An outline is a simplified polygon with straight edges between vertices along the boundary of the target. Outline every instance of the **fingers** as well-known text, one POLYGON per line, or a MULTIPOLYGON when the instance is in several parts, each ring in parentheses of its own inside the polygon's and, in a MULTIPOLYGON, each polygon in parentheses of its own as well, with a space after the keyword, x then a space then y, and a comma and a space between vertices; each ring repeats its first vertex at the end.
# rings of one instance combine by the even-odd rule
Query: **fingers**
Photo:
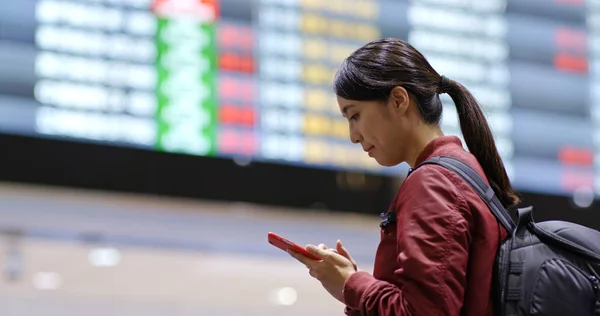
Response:
POLYGON ((291 250, 286 251, 294 258, 300 262, 308 267, 309 267, 316 261, 301 254, 291 250))
MULTIPOLYGON (((345 261, 346 259, 351 261, 356 271, 356 264, 351 258, 347 250, 342 246, 340 241, 338 241, 337 249, 332 248, 328 248, 325 244, 320 244, 316 246, 308 244, 305 248, 308 252, 324 261, 336 262, 339 263, 345 261), (343 252, 339 253, 341 249, 343 252)), ((309 269, 319 262, 319 260, 314 260, 292 250, 288 250, 288 254, 303 264, 309 269)))
POLYGON ((328 250, 312 245, 308 244, 305 249, 310 253, 322 259, 323 260, 325 260, 325 256, 328 256, 330 252, 328 250))
POLYGON ((337 250, 329 248, 330 249, 324 250, 318 247, 312 245, 308 245, 306 248, 307 251, 317 257, 321 258, 322 261, 325 261, 339 263, 341 259, 342 260, 347 260, 341 256, 337 253, 337 250))
MULTIPOLYGON (((329 248, 324 244, 320 244, 316 246, 308 244, 305 248, 308 252, 324 260, 324 257, 328 257, 329 253, 337 253, 336 249, 329 248)), ((294 258, 309 268, 320 261, 309 258, 302 254, 291 250, 286 251, 294 258)))
MULTIPOLYGON (((322 243, 317 246, 317 247, 324 250, 329 251, 331 251, 335 253, 338 253, 338 250, 336 249, 327 247, 325 244, 322 243)), ((310 245, 305 246, 307 247, 310 245)))

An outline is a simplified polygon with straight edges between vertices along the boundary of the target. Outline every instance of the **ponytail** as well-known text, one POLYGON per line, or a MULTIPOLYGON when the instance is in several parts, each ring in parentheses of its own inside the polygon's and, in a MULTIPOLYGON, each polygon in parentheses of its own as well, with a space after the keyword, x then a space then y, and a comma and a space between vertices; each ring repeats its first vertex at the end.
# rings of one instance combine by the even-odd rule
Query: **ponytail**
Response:
POLYGON ((520 199, 512 187, 502 160, 499 154, 491 131, 479 104, 472 94, 462 85, 456 81, 448 80, 442 77, 442 81, 444 81, 444 90, 452 99, 455 103, 462 133, 467 146, 469 150, 475 157, 483 169, 492 188, 502 204, 507 208, 517 205, 520 201, 520 199))

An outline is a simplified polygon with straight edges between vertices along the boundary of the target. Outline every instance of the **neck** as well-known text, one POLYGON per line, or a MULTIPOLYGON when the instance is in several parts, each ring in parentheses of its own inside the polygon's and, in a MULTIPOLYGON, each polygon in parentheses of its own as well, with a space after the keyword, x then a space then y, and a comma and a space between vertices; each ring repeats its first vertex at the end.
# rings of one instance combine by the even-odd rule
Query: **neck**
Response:
POLYGON ((406 162, 410 167, 414 167, 417 159, 419 156, 430 142, 439 137, 443 136, 443 132, 441 130, 438 126, 433 127, 425 125, 420 130, 416 131, 413 143, 408 150, 406 162))

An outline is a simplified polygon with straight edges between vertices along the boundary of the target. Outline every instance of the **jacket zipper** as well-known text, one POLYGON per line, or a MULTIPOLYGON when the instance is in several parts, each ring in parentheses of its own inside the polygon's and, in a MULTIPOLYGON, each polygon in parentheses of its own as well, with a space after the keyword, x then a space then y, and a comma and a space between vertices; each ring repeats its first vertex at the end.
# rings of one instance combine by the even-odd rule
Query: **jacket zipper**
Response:
POLYGON ((589 279, 591 281, 594 292, 595 290, 596 296, 595 308, 594 310, 595 314, 600 315, 600 280, 595 276, 590 276, 589 279))

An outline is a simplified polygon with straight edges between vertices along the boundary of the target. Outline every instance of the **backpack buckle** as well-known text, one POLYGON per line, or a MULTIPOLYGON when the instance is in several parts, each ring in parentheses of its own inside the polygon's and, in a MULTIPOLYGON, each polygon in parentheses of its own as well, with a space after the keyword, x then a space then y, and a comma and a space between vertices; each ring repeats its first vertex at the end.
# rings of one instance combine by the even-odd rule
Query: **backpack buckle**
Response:
POLYGON ((382 220, 380 224, 381 229, 382 228, 385 228, 391 225, 396 223, 396 217, 394 212, 390 211, 382 213, 381 212, 380 216, 382 220))

